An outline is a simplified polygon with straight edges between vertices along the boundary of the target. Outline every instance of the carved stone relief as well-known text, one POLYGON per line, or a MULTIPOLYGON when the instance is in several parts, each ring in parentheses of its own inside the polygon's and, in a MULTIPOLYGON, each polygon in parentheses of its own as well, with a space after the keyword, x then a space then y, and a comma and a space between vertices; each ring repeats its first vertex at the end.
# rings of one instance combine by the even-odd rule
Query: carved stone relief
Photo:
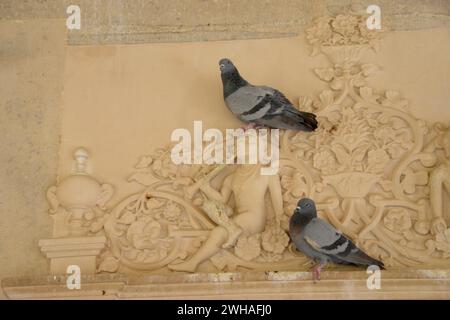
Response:
POLYGON ((103 228, 105 222, 109 216, 107 213, 106 204, 111 198, 113 194, 113 187, 109 184, 101 184, 87 172, 88 153, 84 148, 79 148, 73 153, 76 164, 75 173, 63 179, 55 186, 50 187, 47 192, 47 198, 50 204, 49 213, 53 219, 53 238, 40 240, 39 244, 42 250, 50 260, 50 269, 53 274, 65 274, 68 266, 77 265, 86 273, 95 273, 97 266, 97 256, 104 249, 106 242, 103 228))
POLYGON ((107 246, 100 256, 97 272, 138 272, 264 270, 299 270, 308 268, 309 260, 293 249, 286 232, 288 221, 299 198, 307 196, 315 200, 321 216, 350 237, 370 255, 383 261, 387 267, 450 266, 449 194, 450 190, 450 128, 444 124, 430 123, 415 118, 408 109, 408 101, 397 91, 367 87, 367 79, 381 68, 365 60, 368 53, 378 50, 381 32, 367 30, 364 17, 354 15, 318 18, 307 32, 307 38, 313 48, 312 55, 325 55, 330 64, 313 70, 330 87, 313 97, 302 97, 298 103, 301 110, 313 112, 319 116, 319 128, 313 133, 285 131, 281 135, 281 165, 278 176, 261 176, 258 165, 173 165, 169 145, 139 159, 128 181, 143 186, 142 191, 128 196, 107 213, 101 210, 111 191, 109 187, 98 185, 86 191, 91 197, 86 208, 74 208, 55 187, 48 190, 53 212, 58 209, 54 237, 85 236, 101 231, 107 237, 107 246))
POLYGON ((109 184, 101 184, 88 174, 86 170, 88 155, 87 150, 80 148, 74 152, 74 158, 76 161, 76 169, 74 174, 61 180, 57 186, 50 187, 47 192, 47 198, 50 204, 50 208, 49 212, 54 221, 53 237, 57 238, 61 237, 94 235, 101 231, 106 217, 106 204, 111 198, 113 194, 113 187, 109 184))

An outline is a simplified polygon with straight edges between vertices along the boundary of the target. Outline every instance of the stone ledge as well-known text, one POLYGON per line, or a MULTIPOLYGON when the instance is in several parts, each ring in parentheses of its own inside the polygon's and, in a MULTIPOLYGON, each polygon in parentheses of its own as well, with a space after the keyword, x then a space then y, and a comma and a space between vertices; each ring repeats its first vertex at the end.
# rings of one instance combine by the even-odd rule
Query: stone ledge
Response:
MULTIPOLYGON (((353 12, 365 14, 369 3, 364 0, 343 1, 339 0, 314 1, 304 0, 266 0, 263 5, 257 0, 240 1, 236 0, 207 1, 201 0, 144 0, 134 1, 118 0, 114 1, 92 0, 77 0, 81 10, 82 30, 68 30, 68 44, 73 45, 123 44, 199 41, 212 41, 221 40, 275 38, 299 35, 311 22, 314 17, 342 14, 353 12)), ((448 2, 439 0, 422 1, 418 0, 381 0, 377 2, 382 11, 382 20, 389 30, 412 30, 445 27, 450 26, 449 6, 448 2)), ((72 2, 68 0, 59 0, 40 2, 17 0, 2 0, 0 4, 0 19, 6 20, 51 19, 67 19, 66 9, 72 2)))
POLYGON ((322 280, 316 283, 312 281, 310 272, 273 272, 233 273, 177 274, 137 276, 129 276, 118 274, 102 274, 82 277, 81 290, 68 290, 65 284, 66 276, 50 276, 19 278, 7 278, 2 281, 2 288, 8 298, 13 299, 450 299, 450 270, 436 269, 421 269, 419 270, 390 270, 382 271, 381 286, 380 290, 369 290, 366 286, 367 275, 365 271, 339 270, 326 271, 322 275, 322 280))

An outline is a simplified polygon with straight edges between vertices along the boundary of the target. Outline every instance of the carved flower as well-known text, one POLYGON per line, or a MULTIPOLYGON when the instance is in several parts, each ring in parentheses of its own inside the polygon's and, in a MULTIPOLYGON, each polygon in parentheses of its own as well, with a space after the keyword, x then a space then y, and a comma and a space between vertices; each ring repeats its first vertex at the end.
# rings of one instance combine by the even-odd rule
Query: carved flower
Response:
POLYGON ((442 251, 447 254, 449 254, 450 252, 450 228, 449 228, 444 231, 436 235, 436 248, 442 251))
POLYGON ((350 37, 356 34, 357 30, 356 28, 358 25, 358 19, 356 16, 350 15, 339 15, 332 21, 332 25, 335 31, 340 34, 347 37, 350 37))
POLYGON ((392 127, 386 126, 382 126, 375 129, 374 134, 374 136, 385 141, 387 141, 394 138, 396 134, 392 127))
POLYGON ((122 253, 125 258, 138 262, 154 263, 163 259, 166 258, 170 249, 173 245, 173 238, 167 237, 167 228, 163 225, 151 217, 147 216, 137 221, 133 222, 127 231, 126 236, 127 244, 123 243, 124 247, 122 253))
POLYGON ((311 44, 317 43, 318 42, 322 42, 330 38, 332 34, 332 30, 330 24, 328 23, 332 20, 331 19, 330 17, 321 17, 314 20, 315 24, 311 27, 306 30, 307 36, 307 38, 311 44))
POLYGON ((395 209, 390 209, 384 218, 384 225, 390 230, 396 233, 401 234, 406 231, 410 229, 412 225, 411 217, 405 209, 399 208, 393 208, 395 209))
POLYGON ((262 245, 263 249, 269 252, 279 254, 283 252, 287 246, 289 242, 289 238, 285 231, 279 228, 271 227, 267 229, 262 233, 262 245))
POLYGON ((152 170, 159 176, 163 178, 174 178, 176 174, 177 168, 173 163, 172 163, 170 158, 164 158, 160 159, 155 159, 151 165, 152 170))
POLYGON ((348 148, 346 149, 352 150, 354 149, 360 144, 361 140, 361 136, 357 133, 346 133, 348 134, 343 134, 342 137, 337 138, 336 140, 341 142, 342 140, 342 144, 346 146, 348 148))
POLYGON ((387 162, 390 160, 389 155, 382 149, 375 149, 377 150, 372 150, 368 152, 368 164, 367 171, 374 173, 381 173, 383 172, 387 162))
POLYGON ((138 221, 133 222, 127 231, 127 239, 135 248, 140 249, 153 249, 157 248, 158 240, 160 237, 162 229, 161 224, 155 220, 149 217, 150 218, 145 218, 138 221))
POLYGON ((260 239, 260 234, 256 234, 254 235, 249 237, 241 236, 238 240, 234 249, 234 251, 236 255, 244 260, 249 261, 259 256, 261 252, 260 239))
POLYGON ((325 174, 331 174, 335 173, 336 167, 337 165, 336 160, 334 156, 330 151, 326 150, 322 151, 321 151, 315 155, 314 154, 313 163, 314 167, 320 170, 325 174))
POLYGON ((403 110, 407 108, 408 106, 408 101, 405 99, 401 97, 400 93, 396 91, 389 90, 385 92, 385 96, 382 100, 382 105, 387 107, 396 108, 403 110))
POLYGON ((296 171, 292 176, 290 175, 283 175, 281 178, 281 184, 284 189, 288 190, 288 191, 293 197, 298 198, 306 193, 307 187, 305 182, 304 181, 303 176, 301 173, 296 171))
POLYGON ((163 213, 163 215, 168 221, 173 222, 177 222, 181 214, 182 210, 180 206, 175 203, 171 201, 165 206, 163 213))
POLYGON ((342 34, 334 33, 331 38, 331 44, 334 45, 344 44, 345 43, 345 39, 343 35, 342 34))

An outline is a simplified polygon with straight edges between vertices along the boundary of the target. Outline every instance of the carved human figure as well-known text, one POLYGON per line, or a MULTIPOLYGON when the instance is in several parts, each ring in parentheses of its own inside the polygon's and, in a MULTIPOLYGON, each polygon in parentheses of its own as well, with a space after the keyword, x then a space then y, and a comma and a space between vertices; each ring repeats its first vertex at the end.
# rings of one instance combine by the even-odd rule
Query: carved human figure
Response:
MULTIPOLYGON (((265 228, 267 216, 267 212, 265 202, 265 194, 269 192, 272 205, 275 212, 277 223, 283 214, 283 202, 280 181, 278 175, 261 175, 260 169, 262 165, 238 165, 235 171, 226 177, 219 192, 208 184, 203 185, 201 189, 209 198, 225 205, 233 194, 235 202, 235 214, 231 221, 231 229, 234 225, 241 230, 243 236, 250 236, 254 234, 262 232, 265 228)), ((221 250, 224 246, 231 245, 237 240, 236 234, 232 233, 231 236, 227 229, 230 229, 230 223, 227 228, 223 223, 229 223, 225 220, 213 229, 205 242, 195 254, 188 261, 177 264, 172 264, 168 266, 171 270, 194 272, 199 264, 212 256, 221 250)), ((225 214, 221 218, 226 219, 225 214)))
POLYGON ((231 217, 234 213, 232 208, 221 202, 213 199, 205 198, 203 203, 202 208, 215 223, 223 227, 227 230, 228 234, 228 238, 226 242, 221 246, 224 248, 229 248, 233 246, 236 242, 239 237, 242 233, 242 228, 237 225, 232 219, 231 217))
POLYGON ((443 232, 447 228, 443 213, 443 194, 445 190, 450 194, 450 129, 448 129, 438 137, 437 142, 436 140, 438 146, 443 148, 445 152, 445 160, 431 172, 430 179, 430 199, 433 215, 432 232, 436 234, 443 232))

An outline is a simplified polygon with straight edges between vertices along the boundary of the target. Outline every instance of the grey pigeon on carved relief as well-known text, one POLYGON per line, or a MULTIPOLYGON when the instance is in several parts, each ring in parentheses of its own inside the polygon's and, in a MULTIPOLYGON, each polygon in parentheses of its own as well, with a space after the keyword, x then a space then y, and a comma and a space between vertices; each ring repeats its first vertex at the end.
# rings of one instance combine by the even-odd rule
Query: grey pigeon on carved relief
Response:
POLYGON ((313 200, 306 198, 302 198, 298 203, 290 220, 289 227, 289 233, 291 238, 297 249, 319 264, 313 270, 313 279, 320 279, 320 273, 322 268, 329 262, 339 264, 343 264, 361 266, 367 267, 374 264, 384 270, 383 263, 369 256, 361 250, 348 238, 328 223, 317 216, 315 204, 313 200))
POLYGON ((278 90, 265 86, 256 86, 249 83, 241 77, 237 69, 229 59, 221 59, 219 62, 223 87, 223 92, 226 105, 239 119, 247 124, 246 128, 259 127, 264 127, 305 131, 314 131, 317 127, 316 115, 312 113, 304 112, 297 110, 287 98, 278 90))

